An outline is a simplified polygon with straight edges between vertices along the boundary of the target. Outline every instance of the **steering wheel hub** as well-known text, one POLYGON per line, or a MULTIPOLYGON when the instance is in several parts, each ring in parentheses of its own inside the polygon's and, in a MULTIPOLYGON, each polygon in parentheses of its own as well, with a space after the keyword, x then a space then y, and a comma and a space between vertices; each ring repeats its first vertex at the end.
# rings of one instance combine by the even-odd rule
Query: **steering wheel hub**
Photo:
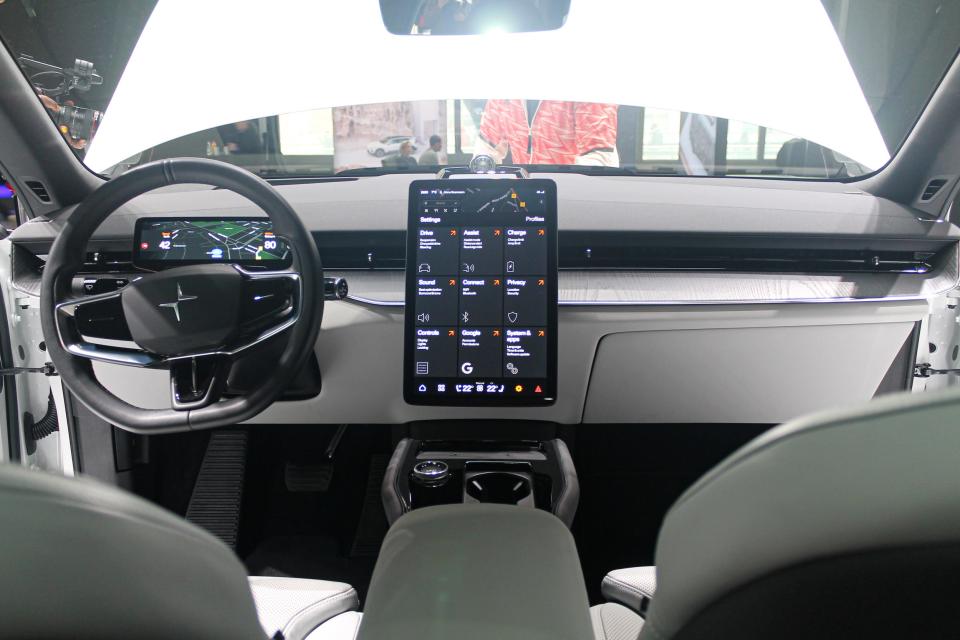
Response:
POLYGON ((226 347, 237 334, 239 326, 239 313, 243 281, 241 274, 231 265, 219 264, 180 267, 148 275, 133 282, 123 289, 121 297, 124 315, 134 341, 141 347, 149 352, 166 356, 177 356, 205 351, 212 351, 226 347))

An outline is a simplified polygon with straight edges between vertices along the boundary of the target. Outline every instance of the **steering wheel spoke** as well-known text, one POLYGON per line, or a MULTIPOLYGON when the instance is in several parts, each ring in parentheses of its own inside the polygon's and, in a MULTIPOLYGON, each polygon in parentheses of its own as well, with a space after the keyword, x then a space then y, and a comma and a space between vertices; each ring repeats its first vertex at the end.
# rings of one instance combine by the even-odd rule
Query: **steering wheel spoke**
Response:
POLYGON ((302 284, 299 274, 291 270, 277 271, 255 272, 236 267, 243 277, 240 310, 239 334, 231 353, 236 353, 263 342, 291 327, 297 320, 300 314, 302 295, 302 284))
POLYGON ((77 326, 78 314, 95 313, 97 308, 108 306, 112 307, 111 311, 115 313, 117 309, 121 309, 118 317, 123 317, 120 301, 122 290, 118 290, 95 295, 68 299, 58 303, 55 308, 55 319, 58 340, 65 350, 72 355, 90 360, 135 367, 157 367, 163 364, 163 359, 137 347, 131 340, 126 347, 127 341, 111 341, 115 344, 91 342, 82 335, 77 326))
POLYGON ((202 356, 176 360, 169 363, 171 391, 171 405, 174 410, 181 411, 197 409, 218 402, 222 396, 230 367, 230 358, 226 356, 202 356))

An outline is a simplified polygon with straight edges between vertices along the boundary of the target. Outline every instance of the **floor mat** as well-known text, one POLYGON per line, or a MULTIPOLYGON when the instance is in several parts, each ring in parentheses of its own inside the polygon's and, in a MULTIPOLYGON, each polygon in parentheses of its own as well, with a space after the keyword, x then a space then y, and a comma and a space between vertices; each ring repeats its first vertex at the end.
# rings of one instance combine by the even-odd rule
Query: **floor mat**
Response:
POLYGON ((386 521, 379 503, 379 482, 391 451, 390 432, 387 426, 351 425, 344 433, 333 461, 327 461, 325 451, 337 429, 335 425, 289 426, 276 425, 252 430, 240 538, 239 553, 251 574, 285 576, 342 581, 352 584, 363 597, 369 583, 380 542, 376 537, 386 531, 386 521), (371 496, 372 485, 376 483, 376 506, 371 496), (384 521, 377 524, 377 510, 384 521))
POLYGON ((241 429, 221 429, 211 434, 185 516, 188 521, 210 532, 234 550, 238 537, 247 452, 248 432, 241 429))
POLYGON ((284 477, 286 489, 292 492, 324 492, 328 490, 333 474, 334 464, 319 464, 311 465, 288 462, 285 466, 284 477))

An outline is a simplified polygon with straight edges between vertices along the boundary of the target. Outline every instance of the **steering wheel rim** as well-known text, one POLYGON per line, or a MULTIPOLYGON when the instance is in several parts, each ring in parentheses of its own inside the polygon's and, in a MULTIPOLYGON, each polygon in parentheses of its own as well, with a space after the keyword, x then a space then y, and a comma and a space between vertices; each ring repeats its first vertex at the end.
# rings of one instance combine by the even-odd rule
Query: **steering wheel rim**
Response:
POLYGON ((220 161, 185 158, 156 161, 130 170, 104 184, 83 201, 70 216, 51 247, 42 277, 40 303, 42 329, 50 357, 65 386, 99 417, 125 430, 141 433, 156 433, 208 428, 233 424, 252 418, 272 403, 290 383, 312 352, 319 332, 323 310, 323 271, 316 244, 292 207, 273 186, 248 171, 220 161), (259 206, 270 219, 275 233, 287 242, 293 255, 292 271, 272 273, 296 273, 299 277, 298 315, 284 329, 287 341, 275 364, 275 371, 263 377, 263 383, 249 393, 197 408, 185 409, 145 409, 128 403, 112 394, 95 377, 91 358, 69 352, 62 341, 58 321, 58 306, 70 299, 73 276, 83 267, 87 243, 98 226, 110 215, 135 197, 164 186, 189 183, 206 184, 235 192, 259 206))

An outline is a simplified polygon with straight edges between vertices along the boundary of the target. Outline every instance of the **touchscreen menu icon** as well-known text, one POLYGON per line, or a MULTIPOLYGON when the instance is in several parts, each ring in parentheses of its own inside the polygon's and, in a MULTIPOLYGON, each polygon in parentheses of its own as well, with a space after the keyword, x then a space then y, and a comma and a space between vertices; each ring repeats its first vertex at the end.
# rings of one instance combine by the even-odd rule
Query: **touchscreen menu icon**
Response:
POLYGON ((456 273, 456 267, 459 255, 459 240, 456 228, 444 227, 435 228, 418 228, 417 233, 417 244, 416 261, 418 274, 441 274, 456 273))
POLYGON ((525 328, 523 329, 505 329, 505 361, 503 375, 509 377, 540 378, 546 376, 546 343, 546 329, 525 328))
POLYGON ((461 229, 461 238, 462 242, 460 254, 461 272, 472 274, 500 274, 503 270, 502 262, 503 250, 503 234, 501 229, 486 227, 469 227, 461 229))
POLYGON ((504 258, 505 262, 504 269, 505 273, 522 274, 544 274, 547 261, 547 239, 545 227, 522 227, 520 228, 508 228, 504 231, 505 235, 504 258))
POLYGON ((451 377, 456 376, 457 358, 457 343, 456 330, 452 328, 417 328, 415 333, 414 358, 414 376, 451 377))
POLYGON ((505 282, 503 304, 505 325, 542 325, 546 323, 547 309, 547 290, 545 277, 518 277, 506 277, 505 282))

